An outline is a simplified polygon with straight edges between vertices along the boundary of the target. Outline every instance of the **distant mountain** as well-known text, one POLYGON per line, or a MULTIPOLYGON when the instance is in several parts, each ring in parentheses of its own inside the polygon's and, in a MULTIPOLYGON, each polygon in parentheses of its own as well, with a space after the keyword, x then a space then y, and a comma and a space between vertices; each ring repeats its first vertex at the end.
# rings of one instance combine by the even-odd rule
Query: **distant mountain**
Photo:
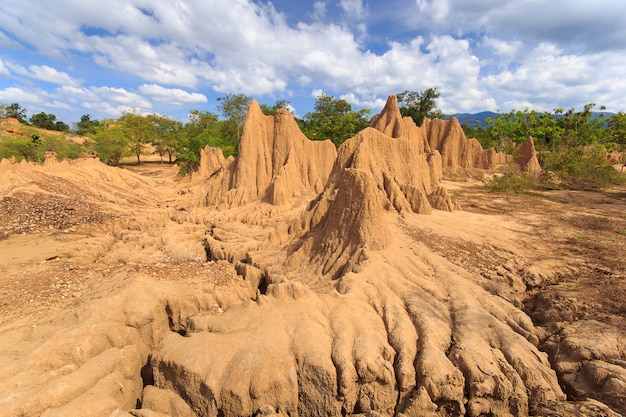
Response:
POLYGON ((460 124, 469 126, 470 127, 475 127, 480 125, 485 126, 484 120, 487 118, 496 118, 501 115, 495 112, 487 111, 472 114, 468 113, 458 113, 450 115, 445 115, 443 119, 449 119, 454 117, 458 120, 460 124))
MULTIPOLYGON (((485 118, 497 118, 505 114, 488 111, 484 111, 477 113, 458 113, 450 115, 444 115, 443 119, 449 119, 453 117, 457 118, 460 124, 468 126, 472 128, 479 126, 485 126, 485 118)), ((609 112, 593 112, 593 118, 599 118, 601 119, 609 117, 615 113, 609 112)), ((558 114, 552 117, 559 119, 565 117, 563 114, 558 114)))

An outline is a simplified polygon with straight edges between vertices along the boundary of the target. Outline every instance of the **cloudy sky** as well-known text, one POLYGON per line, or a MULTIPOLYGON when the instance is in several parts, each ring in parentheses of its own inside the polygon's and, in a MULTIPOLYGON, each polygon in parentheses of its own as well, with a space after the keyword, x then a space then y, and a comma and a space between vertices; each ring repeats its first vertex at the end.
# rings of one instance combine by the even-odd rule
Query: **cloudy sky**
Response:
POLYGON ((317 1, 275 0, 31 0, 0 2, 0 104, 18 103, 31 114, 45 111, 70 124, 86 113, 97 119, 120 116, 125 111, 160 114, 184 121, 190 109, 216 111, 216 98, 231 93, 243 93, 269 105, 278 99, 288 99, 299 116, 313 109, 316 95, 323 93, 346 99, 357 108, 366 107, 378 112, 389 94, 408 90, 421 91, 434 86, 441 92, 439 106, 445 113, 489 111, 507 111, 528 107, 540 110, 576 107, 592 102, 605 105, 609 111, 626 110, 626 0, 321 0, 317 1))

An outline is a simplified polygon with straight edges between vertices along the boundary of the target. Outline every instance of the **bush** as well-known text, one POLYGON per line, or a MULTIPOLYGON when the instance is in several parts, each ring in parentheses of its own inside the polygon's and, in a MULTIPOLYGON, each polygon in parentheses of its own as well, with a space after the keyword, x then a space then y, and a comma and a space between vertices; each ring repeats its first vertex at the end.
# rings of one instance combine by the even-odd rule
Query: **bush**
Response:
POLYGON ((530 189, 535 189, 538 187, 537 178, 531 175, 522 173, 508 172, 503 175, 490 178, 483 181, 486 187, 495 192, 511 192, 518 193, 530 189))
POLYGON ((622 175, 611 166, 607 158, 607 151, 605 147, 601 145, 592 145, 583 147, 564 147, 545 154, 542 156, 542 167, 547 170, 553 171, 569 180, 575 185, 584 185, 595 188, 605 185, 611 185, 622 184, 626 181, 624 175, 622 175))

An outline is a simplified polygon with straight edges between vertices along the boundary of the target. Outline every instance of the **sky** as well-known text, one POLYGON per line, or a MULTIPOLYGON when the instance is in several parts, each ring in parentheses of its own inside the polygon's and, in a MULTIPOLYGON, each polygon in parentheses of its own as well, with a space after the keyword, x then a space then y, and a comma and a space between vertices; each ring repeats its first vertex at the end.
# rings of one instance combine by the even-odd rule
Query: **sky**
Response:
POLYGON ((0 104, 18 103, 31 115, 41 112, 52 113, 70 126, 86 113, 94 119, 116 118, 125 112, 159 114, 185 122, 191 109, 217 112, 217 98, 240 93, 271 105, 277 100, 288 100, 299 117, 312 110, 317 96, 324 94, 347 100, 355 109, 370 108, 373 115, 381 110, 388 95, 408 90, 423 91, 434 86, 439 92, 438 108, 446 114, 531 109, 548 112, 556 108, 581 108, 588 103, 603 105, 612 113, 626 109, 626 0, 321 0, 317 1, 279 0, 31 0, 0 2, 0 104))

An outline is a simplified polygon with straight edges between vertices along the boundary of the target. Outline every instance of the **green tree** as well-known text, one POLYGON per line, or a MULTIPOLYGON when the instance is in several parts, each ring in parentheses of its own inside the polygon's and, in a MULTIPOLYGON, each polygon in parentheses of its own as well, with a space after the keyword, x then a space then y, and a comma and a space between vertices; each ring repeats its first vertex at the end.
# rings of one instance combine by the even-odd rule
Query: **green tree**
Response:
POLYGON ((412 117, 417 126, 421 126, 425 117, 432 118, 442 118, 443 114, 439 109, 438 111, 436 101, 440 96, 440 94, 436 88, 429 88, 422 92, 418 92, 406 90, 401 93, 397 94, 397 99, 400 106, 400 111, 403 117, 409 116, 412 117))
POLYGON ((55 130, 56 126, 56 116, 53 114, 49 114, 44 112, 40 112, 31 116, 29 121, 32 126, 37 127, 43 129, 51 130, 55 130))
POLYGON ((266 104, 262 104, 260 105, 262 112, 266 115, 275 115, 276 113, 279 109, 283 109, 288 111, 292 114, 290 103, 288 100, 280 99, 282 100, 276 100, 274 104, 275 105, 270 106, 266 104))
POLYGON ((145 153, 146 145, 151 142, 154 136, 154 131, 152 121, 147 117, 132 113, 125 113, 117 120, 124 125, 125 125, 128 136, 131 153, 136 156, 138 164, 141 163, 140 156, 145 153))
POLYGON ((131 155, 130 148, 130 135, 127 126, 116 121, 110 120, 102 123, 95 128, 95 133, 90 135, 90 141, 88 146, 96 152, 100 160, 111 165, 118 165, 122 157, 131 155))
POLYGON ((189 114, 189 122, 185 126, 187 133, 192 136, 197 135, 204 131, 211 130, 215 131, 215 127, 218 121, 218 116, 212 112, 199 110, 192 110, 189 114))
POLYGON ((236 133, 229 135, 222 135, 226 126, 232 128, 233 132, 236 128, 235 124, 231 120, 219 121, 217 115, 207 111, 194 110, 189 113, 189 122, 185 124, 182 130, 176 146, 177 160, 180 167, 180 173, 184 175, 196 170, 198 168, 200 159, 200 152, 205 146, 220 147, 225 156, 236 155, 237 146, 236 133))
MULTIPOLYGON (((606 121, 603 112, 596 116, 592 109, 597 105, 594 103, 590 103, 585 105, 582 111, 576 112, 573 107, 564 113, 564 117, 560 119, 561 124, 563 128, 562 143, 573 146, 578 146, 587 145, 595 143, 603 143, 610 139, 608 133, 603 127, 606 121)), ((601 111, 605 110, 605 106, 600 106, 601 111)))
POLYGON ((526 140, 528 136, 533 136, 536 147, 551 147, 558 143, 563 133, 563 129, 555 115, 559 109, 555 110, 555 114, 548 112, 539 113, 534 110, 526 109, 522 111, 514 110, 506 114, 502 114, 495 118, 486 118, 483 125, 475 128, 464 128, 466 136, 476 138, 484 148, 492 147, 501 152, 512 153, 519 144, 526 140))
POLYGON ((217 98, 218 103, 217 107, 224 117, 232 122, 236 128, 234 133, 236 142, 239 142, 242 131, 244 121, 250 104, 252 100, 251 98, 243 94, 229 94, 226 96, 217 98))
POLYGON ((606 120, 607 126, 607 135, 610 141, 622 145, 626 145, 626 113, 621 111, 617 113, 612 115, 606 120))
POLYGON ((323 94, 317 98, 313 112, 308 112, 303 119, 297 119, 298 123, 303 133, 309 138, 313 140, 330 140, 338 147, 346 140, 354 136, 358 132, 369 126, 370 119, 369 114, 371 113, 369 109, 353 110, 351 105, 345 100, 341 99, 337 99, 332 96, 323 94))
POLYGON ((17 103, 12 103, 4 109, 5 117, 10 118, 15 118, 20 122, 26 124, 26 113, 28 112, 17 103))
POLYGON ((81 116, 81 117, 79 122, 75 122, 73 126, 74 132, 79 135, 85 135, 94 134, 100 122, 97 120, 92 119, 90 114, 85 114, 81 116))
POLYGON ((172 163, 172 159, 176 148, 176 143, 180 139, 183 126, 181 122, 176 121, 164 116, 153 114, 148 116, 148 118, 152 123, 154 134, 154 138, 152 142, 160 156, 162 163, 164 154, 168 155, 169 162, 172 163))

